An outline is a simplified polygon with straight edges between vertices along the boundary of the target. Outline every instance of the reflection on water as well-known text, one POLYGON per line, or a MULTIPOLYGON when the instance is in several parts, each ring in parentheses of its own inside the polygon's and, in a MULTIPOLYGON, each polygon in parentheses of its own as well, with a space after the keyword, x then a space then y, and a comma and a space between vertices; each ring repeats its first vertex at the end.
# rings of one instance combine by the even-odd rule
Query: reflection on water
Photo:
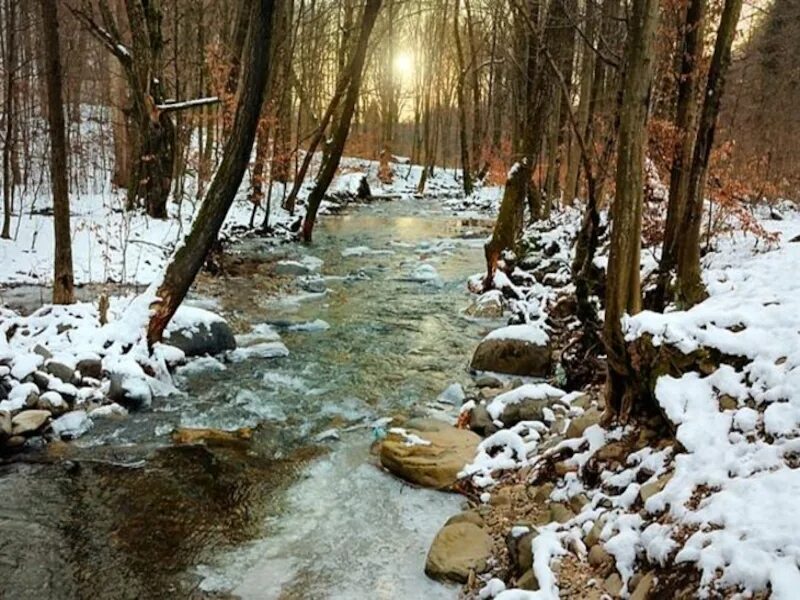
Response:
POLYGON ((452 597, 453 591, 423 580, 424 551, 441 520, 458 508, 458 499, 431 492, 412 491, 369 464, 370 429, 365 426, 375 417, 418 409, 455 380, 464 379, 468 354, 487 328, 460 315, 467 301, 464 278, 482 267, 481 222, 466 222, 427 209, 423 201, 360 208, 351 214, 324 218, 314 246, 266 250, 251 242, 244 251, 260 257, 313 255, 325 261, 326 294, 309 294, 299 284, 296 296, 279 299, 262 294, 275 286, 269 264, 214 286, 225 291, 219 304, 237 324, 274 323, 291 353, 288 358, 246 361, 182 378, 184 393, 123 422, 103 424, 52 464, 8 467, 0 483, 0 596, 17 598, 124 598, 193 597, 230 592, 253 598, 343 598, 452 597), (166 434, 176 425, 231 428, 260 425, 253 441, 240 447, 172 447, 166 434), (313 448, 313 435, 334 427, 343 435, 329 456, 302 467, 319 452, 313 448), (407 281, 422 263, 434 267, 439 279, 425 283, 407 281), (286 325, 318 320, 331 324, 328 330, 293 331, 286 325), (370 248, 354 254, 342 251, 356 247, 370 248))

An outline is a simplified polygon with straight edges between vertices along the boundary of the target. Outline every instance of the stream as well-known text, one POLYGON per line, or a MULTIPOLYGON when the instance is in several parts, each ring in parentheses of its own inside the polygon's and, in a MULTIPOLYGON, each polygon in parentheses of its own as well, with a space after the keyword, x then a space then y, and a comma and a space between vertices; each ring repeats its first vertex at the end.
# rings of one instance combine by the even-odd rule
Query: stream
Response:
POLYGON ((238 250, 263 266, 239 278, 221 279, 193 303, 219 310, 240 328, 278 334, 291 353, 288 357, 224 363, 203 359, 179 371, 175 379, 183 392, 121 421, 102 422, 74 444, 53 443, 25 461, 0 468, 0 598, 246 598, 263 599, 456 598, 459 589, 432 582, 422 573, 427 549, 437 530, 463 504, 459 496, 412 488, 381 471, 369 449, 379 433, 374 420, 396 414, 456 415, 458 408, 435 400, 451 383, 468 381, 467 361, 476 343, 494 324, 466 318, 461 312, 469 301, 464 280, 483 267, 482 245, 489 223, 445 213, 429 200, 406 200, 353 208, 341 215, 322 218, 314 245, 272 248, 256 240, 245 241, 238 250), (310 262, 309 255, 323 261, 320 271, 328 291, 315 293, 301 280, 279 297, 262 293, 271 286, 271 267, 278 258, 310 262), (254 428, 253 439, 198 446, 173 446, 169 434, 175 427, 254 428))

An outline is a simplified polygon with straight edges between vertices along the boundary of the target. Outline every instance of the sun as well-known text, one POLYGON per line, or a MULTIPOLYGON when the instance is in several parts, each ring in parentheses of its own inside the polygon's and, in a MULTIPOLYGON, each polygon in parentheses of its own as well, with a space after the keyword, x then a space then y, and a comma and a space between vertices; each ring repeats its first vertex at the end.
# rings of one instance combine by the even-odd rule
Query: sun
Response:
POLYGON ((395 73, 402 78, 406 79, 410 79, 414 72, 415 64, 414 55, 408 51, 401 51, 396 53, 393 60, 393 65, 395 73))

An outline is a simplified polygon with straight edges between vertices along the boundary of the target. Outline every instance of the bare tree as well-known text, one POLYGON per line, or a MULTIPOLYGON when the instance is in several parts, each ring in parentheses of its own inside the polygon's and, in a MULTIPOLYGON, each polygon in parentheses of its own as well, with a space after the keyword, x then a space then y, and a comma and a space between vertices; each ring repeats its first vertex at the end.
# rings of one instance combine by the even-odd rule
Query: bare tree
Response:
POLYGON ((62 69, 60 55, 57 0, 40 0, 42 18, 43 36, 46 41, 45 48, 45 65, 47 85, 48 117, 51 150, 50 163, 51 184, 53 193, 53 218, 55 234, 55 254, 53 296, 53 304, 69 304, 74 302, 73 268, 72 264, 66 135, 65 131, 62 77, 62 69))
POLYGON ((269 50, 274 8, 274 0, 252 0, 249 14, 247 41, 243 58, 244 72, 239 85, 239 97, 230 137, 225 147, 223 158, 189 234, 176 252, 168 266, 151 308, 152 312, 147 331, 147 339, 150 347, 161 340, 163 332, 191 286, 218 234, 238 190, 250 159, 270 68, 269 50))

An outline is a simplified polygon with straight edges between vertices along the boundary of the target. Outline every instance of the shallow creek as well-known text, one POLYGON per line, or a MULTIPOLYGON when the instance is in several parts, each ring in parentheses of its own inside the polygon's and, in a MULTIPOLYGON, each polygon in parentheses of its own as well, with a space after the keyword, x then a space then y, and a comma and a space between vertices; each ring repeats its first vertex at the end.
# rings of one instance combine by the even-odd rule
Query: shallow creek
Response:
POLYGON ((0 598, 171 598, 175 597, 312 598, 455 598, 458 590, 426 580, 422 569, 429 544, 443 520, 460 509, 460 497, 408 487, 379 470, 369 450, 376 434, 370 424, 380 417, 442 409, 453 416, 457 407, 434 407, 437 396, 452 382, 467 380, 466 366, 471 349, 492 324, 470 320, 460 313, 469 302, 464 279, 482 268, 482 241, 488 224, 447 215, 427 201, 400 201, 350 210, 346 215, 324 217, 313 246, 270 249, 248 241, 240 251, 269 265, 278 258, 319 257, 328 290, 322 295, 297 289, 277 297, 258 293, 269 287, 270 267, 212 285, 216 295, 195 300, 215 307, 243 328, 269 323, 290 350, 290 357, 226 364, 226 369, 187 369, 176 378, 183 395, 154 403, 153 408, 122 421, 101 423, 75 444, 55 444, 27 461, 0 469, 0 598), (176 426, 225 428, 256 427, 251 442, 179 447, 171 444, 169 432, 176 426), (333 429, 341 439, 323 439, 333 429))

